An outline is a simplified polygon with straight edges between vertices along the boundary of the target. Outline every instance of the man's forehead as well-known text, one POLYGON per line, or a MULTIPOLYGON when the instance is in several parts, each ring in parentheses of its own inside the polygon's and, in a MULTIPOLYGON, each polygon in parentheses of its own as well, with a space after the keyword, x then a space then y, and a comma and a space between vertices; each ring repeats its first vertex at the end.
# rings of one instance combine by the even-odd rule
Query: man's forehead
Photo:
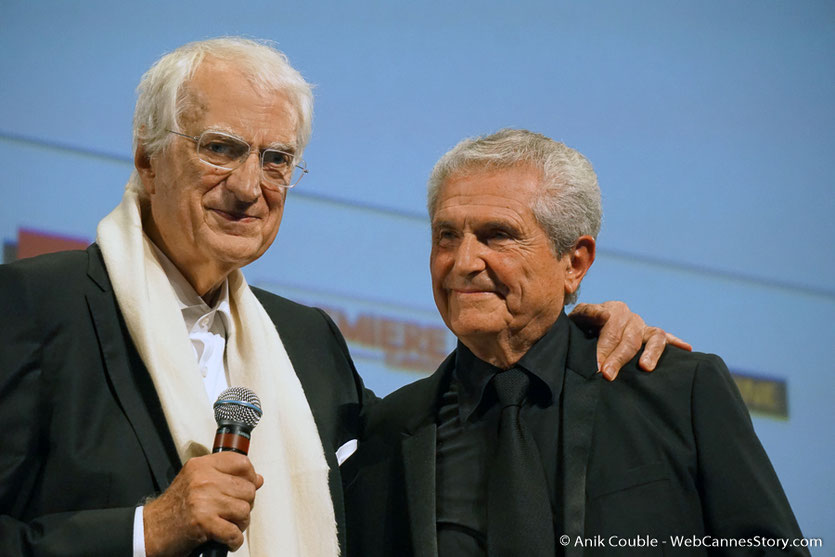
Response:
POLYGON ((506 177, 510 175, 524 175, 535 177, 537 181, 541 180, 543 173, 543 169, 532 161, 523 160, 509 163, 498 163, 488 159, 486 160, 477 160, 460 163, 447 177, 444 181, 444 184, 461 178, 472 177, 478 177, 482 179, 500 176, 506 177))
POLYGON ((299 116, 290 96, 283 90, 267 89, 257 84, 245 70, 228 61, 207 58, 198 67, 191 78, 184 83, 182 93, 184 105, 179 124, 194 134, 209 129, 237 135, 248 141, 252 140, 251 133, 270 130, 265 144, 295 145, 299 116), (280 123, 268 117, 275 115, 276 107, 283 107, 286 118, 281 118, 280 123), (242 130, 241 122, 246 124, 242 130))
POLYGON ((205 92, 201 91, 198 86, 192 86, 191 82, 186 82, 183 87, 183 109, 180 114, 179 123, 183 127, 187 128, 192 125, 198 124, 208 110, 209 106, 207 101, 205 92))
POLYGON ((514 166, 506 168, 471 168, 466 171, 451 174, 440 187, 436 209, 440 209, 447 204, 462 205, 520 205, 529 206, 533 196, 540 190, 540 173, 535 169, 525 166, 514 166))
POLYGON ((219 60, 207 57, 197 66, 192 74, 183 84, 179 95, 183 105, 180 124, 185 126, 191 124, 199 123, 211 107, 211 98, 219 79, 225 79, 227 84, 231 84, 233 75, 224 75, 232 71, 232 67, 227 64, 221 64, 219 60))
POLYGON ((433 230, 450 229, 470 229, 475 232, 487 230, 508 229, 532 231, 539 227, 532 210, 532 189, 537 185, 533 180, 526 186, 515 187, 513 177, 503 176, 499 173, 491 173, 486 176, 471 174, 466 177, 448 184, 448 189, 441 194, 432 219, 431 226, 433 230))

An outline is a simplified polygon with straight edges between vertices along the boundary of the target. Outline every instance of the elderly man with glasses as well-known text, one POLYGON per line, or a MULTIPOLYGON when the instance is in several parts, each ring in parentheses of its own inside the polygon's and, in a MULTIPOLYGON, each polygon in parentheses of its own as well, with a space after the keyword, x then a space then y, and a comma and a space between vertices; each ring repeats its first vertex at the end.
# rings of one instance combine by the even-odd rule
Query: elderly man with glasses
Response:
MULTIPOLYGON (((275 240, 288 192, 307 171, 301 156, 311 134, 312 98, 310 87, 280 52, 262 43, 228 37, 188 44, 161 58, 142 78, 134 119, 135 168, 119 206, 99 223, 96 242, 85 251, 55 254, 0 267, 0 423, 0 553, 4 555, 188 555, 210 541, 248 555, 336 556, 344 542, 344 516, 339 467, 346 452, 337 450, 356 438, 362 405, 374 399, 357 374, 342 336, 325 313, 248 286, 239 269, 262 255, 275 240), (247 457, 233 452, 209 453, 213 423, 210 403, 230 385, 245 385, 259 395, 265 412, 247 457)), ((609 360, 626 361, 647 340, 650 369, 665 345, 664 335, 621 307, 590 308, 591 317, 614 309, 612 337, 639 339, 616 348, 609 360)))

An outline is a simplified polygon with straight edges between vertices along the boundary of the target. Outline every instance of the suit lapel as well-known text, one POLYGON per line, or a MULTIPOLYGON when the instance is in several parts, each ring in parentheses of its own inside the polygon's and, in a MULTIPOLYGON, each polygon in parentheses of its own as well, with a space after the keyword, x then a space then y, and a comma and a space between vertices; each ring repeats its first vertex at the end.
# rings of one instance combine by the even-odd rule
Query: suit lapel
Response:
POLYGON ((147 374, 144 368, 133 371, 126 346, 131 342, 121 324, 120 314, 98 246, 94 244, 88 248, 88 275, 96 285, 88 289, 86 299, 99 342, 105 369, 112 383, 114 394, 132 427, 142 448, 157 487, 162 491, 167 487, 177 471, 171 467, 171 460, 149 413, 147 400, 157 400, 149 377, 146 384, 151 385, 150 392, 137 379, 136 372, 147 374))
POLYGON ((585 525, 586 485, 589 455, 592 439, 595 412, 602 378, 596 372, 595 341, 586 338, 572 322, 570 331, 569 352, 567 363, 563 397, 562 436, 562 497, 563 526, 562 532, 570 537, 571 543, 565 549, 566 557, 583 555, 582 547, 574 547, 573 542, 584 534, 585 525))
POLYGON ((437 557, 435 485, 436 425, 432 423, 421 428, 413 435, 407 435, 404 439, 402 445, 405 482, 414 557, 437 557))
POLYGON ((402 452, 407 504, 412 546, 414 557, 437 557, 436 490, 436 465, 437 409, 442 391, 448 383, 455 360, 454 351, 440 366, 432 376, 415 384, 411 401, 412 407, 407 410, 407 415, 413 416, 403 433, 402 452))

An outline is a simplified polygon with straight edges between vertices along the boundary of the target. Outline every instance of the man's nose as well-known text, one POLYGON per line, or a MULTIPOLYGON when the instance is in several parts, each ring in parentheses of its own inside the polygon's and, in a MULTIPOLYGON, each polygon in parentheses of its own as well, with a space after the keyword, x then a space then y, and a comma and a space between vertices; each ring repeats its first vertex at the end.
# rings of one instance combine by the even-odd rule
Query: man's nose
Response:
POLYGON ((254 202, 261 194, 261 185, 262 175, 260 154, 256 151, 252 151, 240 165, 231 172, 226 181, 226 186, 240 201, 249 202, 254 202))
POLYGON ((483 271, 486 267, 483 250, 487 248, 473 235, 467 233, 461 240, 455 254, 454 270, 464 275, 468 275, 483 271))

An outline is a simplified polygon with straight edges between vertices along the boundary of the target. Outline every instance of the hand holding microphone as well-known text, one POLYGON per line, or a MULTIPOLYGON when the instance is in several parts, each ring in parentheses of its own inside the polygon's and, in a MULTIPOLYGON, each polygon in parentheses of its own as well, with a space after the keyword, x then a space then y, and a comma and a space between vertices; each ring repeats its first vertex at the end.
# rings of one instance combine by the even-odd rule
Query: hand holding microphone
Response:
POLYGON ((261 417, 260 401, 254 393, 242 387, 233 387, 222 392, 214 406, 217 425, 213 454, 188 460, 165 492, 158 498, 148 503, 144 510, 146 553, 148 557, 186 554, 200 546, 192 555, 211 557, 225 556, 229 549, 236 550, 244 542, 243 531, 247 528, 256 490, 263 484, 263 478, 257 474, 247 456, 251 431, 261 417))
MULTIPOLYGON (((218 426, 213 445, 213 454, 230 451, 246 456, 248 453, 252 429, 256 426, 262 415, 260 400, 255 393, 243 387, 231 387, 222 392, 213 406, 215 419, 218 426)), ((226 557, 229 549, 226 545, 216 541, 210 541, 200 547, 196 555, 203 557, 226 557)), ((241 532, 246 529, 242 527, 241 532)))

